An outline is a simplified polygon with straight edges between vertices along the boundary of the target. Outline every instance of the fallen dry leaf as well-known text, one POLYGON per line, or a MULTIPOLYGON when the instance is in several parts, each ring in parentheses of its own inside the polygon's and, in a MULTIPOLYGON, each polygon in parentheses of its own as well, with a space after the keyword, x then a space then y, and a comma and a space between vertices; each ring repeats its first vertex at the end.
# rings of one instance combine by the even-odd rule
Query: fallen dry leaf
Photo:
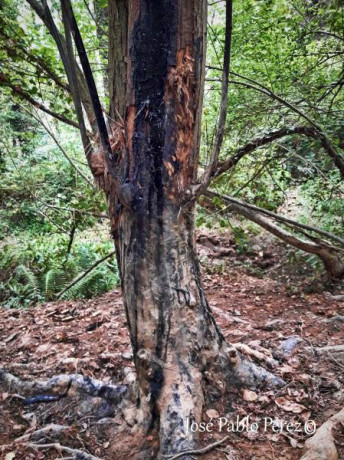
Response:
POLYGON ((296 402, 291 401, 284 397, 280 397, 275 400, 276 405, 286 411, 296 413, 298 414, 303 412, 307 410, 306 407, 300 404, 294 403, 296 402))
POLYGON ((249 402, 256 401, 258 397, 257 393, 254 392, 250 390, 244 389, 243 392, 243 398, 244 400, 249 402))
POLYGON ((14 452, 10 452, 6 454, 5 459, 6 460, 11 460, 15 459, 16 456, 14 452))
POLYGON ((212 419, 215 418, 213 419, 219 418, 219 413, 214 409, 210 409, 206 411, 206 415, 211 419, 212 419))

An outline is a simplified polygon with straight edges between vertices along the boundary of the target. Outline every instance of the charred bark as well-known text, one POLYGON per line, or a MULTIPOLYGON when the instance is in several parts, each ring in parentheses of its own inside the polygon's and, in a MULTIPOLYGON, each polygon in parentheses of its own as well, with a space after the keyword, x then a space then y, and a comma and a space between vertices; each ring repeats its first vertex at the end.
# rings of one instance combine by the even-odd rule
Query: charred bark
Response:
POLYGON ((129 1, 127 74, 126 91, 125 144, 121 161, 121 175, 127 188, 129 198, 126 206, 118 202, 110 205, 110 216, 116 247, 122 284, 124 302, 137 373, 137 399, 138 421, 146 432, 160 432, 160 455, 175 453, 195 447, 197 434, 187 430, 189 420, 200 421, 204 402, 222 397, 226 387, 244 381, 248 386, 263 382, 281 383, 270 374, 241 359, 237 352, 226 343, 214 320, 207 303, 201 283, 195 247, 194 218, 194 203, 186 207, 182 205, 185 192, 193 180, 199 145, 200 114, 204 69, 206 9, 206 1, 129 1))

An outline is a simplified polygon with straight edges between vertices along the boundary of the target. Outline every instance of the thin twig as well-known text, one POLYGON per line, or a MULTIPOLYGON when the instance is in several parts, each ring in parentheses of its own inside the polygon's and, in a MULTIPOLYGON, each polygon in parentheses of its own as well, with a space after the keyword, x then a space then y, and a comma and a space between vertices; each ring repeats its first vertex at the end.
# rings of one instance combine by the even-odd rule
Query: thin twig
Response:
POLYGON ((163 457, 168 458, 168 460, 175 460, 183 456, 188 455, 200 455, 208 452, 224 442, 229 439, 229 436, 225 436, 223 439, 213 443, 209 445, 204 448, 197 450, 192 450, 181 452, 171 457, 167 456, 163 457))
POLYGON ((55 135, 54 134, 45 124, 41 119, 39 116, 36 116, 26 108, 24 106, 20 105, 23 110, 24 110, 37 121, 38 121, 45 130, 53 140, 61 152, 67 160, 81 177, 93 188, 95 188, 95 186, 92 182, 78 167, 73 161, 62 146, 55 135))
POLYGON ((89 273, 100 264, 109 258, 115 255, 117 251, 112 251, 112 252, 106 255, 106 256, 99 260, 80 275, 75 278, 70 284, 59 293, 56 295, 56 299, 58 299, 72 287, 89 273))
POLYGON ((339 367, 344 370, 344 365, 339 362, 329 351, 327 353, 330 359, 339 367))
POLYGON ((65 452, 73 455, 77 458, 81 458, 85 460, 101 460, 101 459, 78 449, 73 449, 66 446, 64 446, 58 443, 44 444, 26 443, 28 444, 23 444, 30 448, 38 450, 41 449, 54 449, 58 451, 59 452, 65 452))

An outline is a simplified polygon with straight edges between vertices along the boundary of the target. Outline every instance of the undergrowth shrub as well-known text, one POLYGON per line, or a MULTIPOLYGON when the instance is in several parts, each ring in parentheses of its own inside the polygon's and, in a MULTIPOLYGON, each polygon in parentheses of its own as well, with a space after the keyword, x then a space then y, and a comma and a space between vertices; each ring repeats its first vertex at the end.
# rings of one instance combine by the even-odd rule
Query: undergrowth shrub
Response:
MULTIPOLYGON (((73 280, 89 268, 98 260, 103 257, 113 249, 112 243, 103 241, 95 242, 75 242, 70 254, 66 256, 66 246, 67 238, 60 235, 53 235, 23 240, 4 245, 0 252, 0 300, 5 308, 13 308, 26 307, 41 302, 54 300, 57 294, 63 290, 73 280)), ((116 260, 108 259, 91 271, 73 286, 63 295, 61 299, 89 298, 100 295, 114 288, 118 284, 119 280, 116 260)))

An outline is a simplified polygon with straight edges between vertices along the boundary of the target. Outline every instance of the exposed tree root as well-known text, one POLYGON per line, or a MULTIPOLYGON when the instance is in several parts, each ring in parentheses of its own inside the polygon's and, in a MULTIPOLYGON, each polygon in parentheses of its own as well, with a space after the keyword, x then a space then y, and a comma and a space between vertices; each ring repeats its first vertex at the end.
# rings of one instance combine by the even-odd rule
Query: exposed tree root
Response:
POLYGON ((344 302, 344 295, 332 295, 331 298, 336 301, 344 302))
MULTIPOLYGON (((22 380, 10 373, 0 368, 0 383, 5 384, 7 388, 20 394, 31 395, 36 395, 31 398, 23 400, 25 404, 31 404, 45 402, 55 401, 64 396, 74 396, 78 393, 85 394, 94 397, 99 397, 113 404, 118 404, 128 392, 129 385, 123 385, 105 384, 98 380, 83 376, 79 374, 63 374, 53 377, 48 380, 40 380, 28 381, 22 380)), ((275 366, 275 361, 271 358, 267 357, 262 353, 251 348, 243 344, 235 344, 235 346, 228 347, 225 351, 231 367, 229 379, 234 384, 238 384, 245 387, 252 387, 256 388, 266 386, 271 388, 284 386, 285 382, 282 379, 244 357, 236 350, 239 349, 260 360, 264 360, 270 365, 275 366)), ((131 381, 131 387, 135 383, 131 381)))
POLYGON ((81 450, 77 449, 73 449, 66 446, 64 446, 58 443, 42 444, 28 443, 24 446, 37 450, 39 450, 54 449, 61 453, 64 452, 74 456, 72 457, 78 460, 102 460, 98 457, 96 457, 81 450))
POLYGON ((192 450, 181 452, 171 457, 172 456, 163 456, 169 460, 176 460, 181 457, 183 456, 190 455, 201 455, 206 453, 225 442, 225 441, 229 439, 229 436, 227 436, 222 439, 209 445, 204 448, 196 450, 192 450))
MULTIPOLYGON (((105 384, 100 381, 77 374, 55 376, 47 380, 25 381, 4 370, 0 370, 0 386, 6 387, 7 391, 30 397, 23 400, 21 404, 39 404, 44 402, 61 401, 61 410, 70 406, 70 399, 74 398, 72 412, 78 418, 82 416, 91 416, 96 419, 120 414, 123 420, 138 433, 151 429, 146 420, 142 418, 140 409, 137 405, 136 393, 137 383, 134 376, 131 372, 127 373, 130 381, 128 385, 105 384)), ((232 346, 225 345, 221 349, 217 359, 209 363, 204 390, 201 386, 202 376, 200 372, 196 373, 195 387, 192 392, 192 397, 205 398, 199 406, 199 419, 208 399, 218 398, 230 389, 241 387, 260 388, 274 388, 284 386, 285 382, 277 376, 257 365, 242 355, 232 346), (226 381, 225 385, 217 387, 216 382, 219 382, 219 376, 226 381), (207 393, 210 387, 213 393, 207 393), (206 383, 211 383, 209 388, 206 383)), ((52 424, 34 431, 25 434, 16 440, 15 445, 23 446, 37 449, 57 449, 70 454, 79 459, 93 459, 97 458, 76 450, 59 444, 56 438, 69 427, 52 424), (45 440, 49 443, 44 445, 45 440)), ((172 430, 174 424, 165 426, 172 431, 168 435, 172 446, 160 443, 161 454, 176 455, 183 450, 183 458, 191 458, 187 455, 191 449, 194 454, 206 452, 197 451, 197 435, 190 433, 194 437, 189 439, 186 433, 180 429, 177 434, 172 430)), ((173 414, 177 423, 184 424, 189 416, 188 405, 183 406, 178 399, 173 414)), ((161 396, 162 401, 170 396, 167 385, 161 396)), ((175 379, 174 369, 165 367, 171 374, 165 373, 175 379)), ((170 417, 170 412, 165 414, 166 420, 170 417)), ((214 446, 208 446, 209 450, 214 446)), ((148 458, 140 456, 136 458, 148 458)))
POLYGON ((271 388, 282 387, 287 384, 284 380, 249 360, 243 357, 238 352, 236 348, 232 347, 227 350, 230 361, 233 366, 233 376, 234 382, 244 387, 258 388, 264 386, 271 388))
MULTIPOLYGON (((117 403, 121 401, 128 388, 126 385, 115 385, 105 384, 98 380, 83 376, 79 374, 64 374, 53 377, 45 381, 38 380, 32 381, 24 381, 0 368, 0 383, 4 383, 7 387, 19 393, 29 394, 28 395, 40 393, 48 394, 49 392, 61 397, 65 396, 67 391, 69 395, 74 395, 78 392, 84 393, 93 397, 100 397, 110 402, 117 403)), ((38 397, 37 402, 41 402, 38 397)))
POLYGON ((245 344, 241 343, 233 343, 232 346, 236 348, 239 351, 249 356, 256 358, 257 360, 266 362, 269 366, 274 367, 278 366, 278 361, 273 358, 272 358, 270 350, 264 349, 264 352, 262 351, 252 349, 252 348, 245 344))
POLYGON ((332 432, 335 427, 339 424, 344 424, 344 409, 333 416, 317 429, 316 433, 312 437, 306 441, 304 450, 304 454, 300 460, 338 460, 338 455, 333 436, 332 432))
POLYGON ((330 352, 331 353, 343 353, 344 351, 344 346, 343 344, 341 345, 331 345, 323 347, 307 347, 307 350, 311 350, 321 354, 330 352))
POLYGON ((49 437, 50 439, 53 437, 58 437, 61 433, 71 429, 71 427, 70 426, 54 424, 52 423, 40 429, 24 435, 16 439, 15 442, 16 444, 25 442, 31 440, 38 441, 45 437, 49 437))
POLYGON ((338 321, 340 322, 344 322, 344 315, 337 315, 333 317, 325 320, 325 322, 330 323, 338 321))

